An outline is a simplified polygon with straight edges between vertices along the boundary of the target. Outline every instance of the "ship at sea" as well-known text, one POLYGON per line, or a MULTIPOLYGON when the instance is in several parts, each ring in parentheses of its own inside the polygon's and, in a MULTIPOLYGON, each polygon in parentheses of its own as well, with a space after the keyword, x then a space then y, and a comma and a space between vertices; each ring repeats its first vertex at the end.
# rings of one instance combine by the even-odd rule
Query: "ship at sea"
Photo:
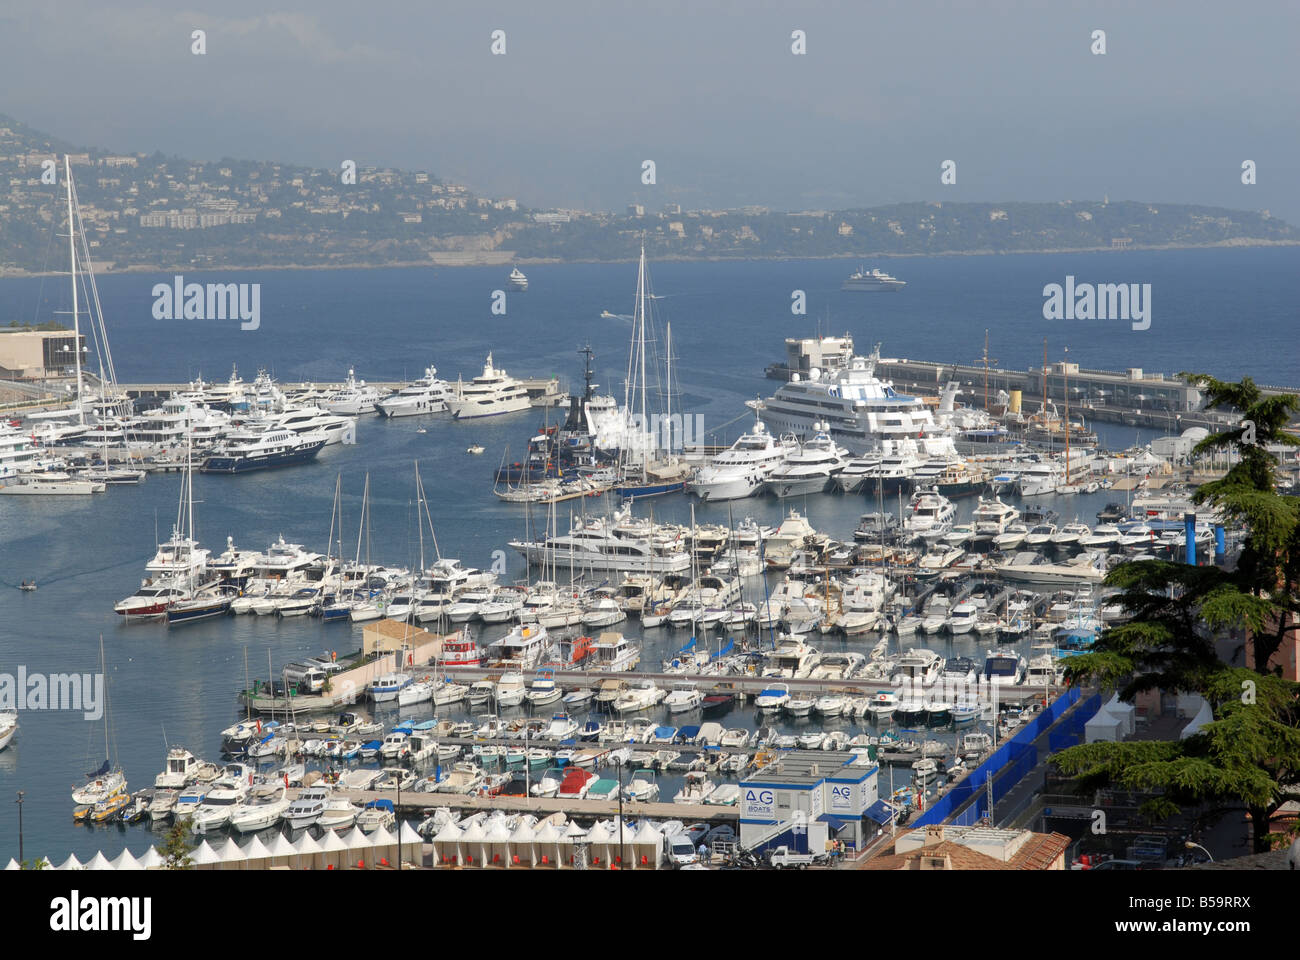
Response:
POLYGON ((509 286, 512 290, 523 291, 527 289, 528 283, 526 275, 516 267, 512 269, 508 279, 509 286))
POLYGON ((876 268, 869 271, 864 267, 860 267, 843 282, 842 291, 861 292, 896 291, 905 286, 906 282, 898 279, 876 268))

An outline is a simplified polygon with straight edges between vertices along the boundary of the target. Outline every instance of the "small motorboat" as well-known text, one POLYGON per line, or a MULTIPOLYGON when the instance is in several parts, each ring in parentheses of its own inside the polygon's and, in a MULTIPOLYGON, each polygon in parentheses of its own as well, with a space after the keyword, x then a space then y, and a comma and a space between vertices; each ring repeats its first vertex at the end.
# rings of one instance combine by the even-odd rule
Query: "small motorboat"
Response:
POLYGON ((475 444, 468 447, 466 451, 468 454, 477 455, 484 453, 485 449, 482 445, 475 444))
POLYGON ((33 581, 24 580, 19 586, 19 589, 25 592, 31 592, 37 590, 37 584, 33 581))

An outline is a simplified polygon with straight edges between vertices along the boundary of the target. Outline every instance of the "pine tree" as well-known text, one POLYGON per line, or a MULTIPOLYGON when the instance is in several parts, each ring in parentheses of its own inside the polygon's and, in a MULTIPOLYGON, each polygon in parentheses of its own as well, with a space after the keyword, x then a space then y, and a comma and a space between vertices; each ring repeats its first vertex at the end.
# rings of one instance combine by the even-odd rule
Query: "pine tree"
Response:
POLYGON ((1105 582, 1121 590, 1117 600, 1131 619, 1105 631, 1089 653, 1070 659, 1066 671, 1071 683, 1089 682, 1116 689, 1125 702, 1146 690, 1201 694, 1213 709, 1213 721, 1180 742, 1095 743, 1069 748, 1051 759, 1064 774, 1076 777, 1081 792, 1112 785, 1159 794, 1143 810, 1152 820, 1168 817, 1187 804, 1245 804, 1251 816, 1255 852, 1270 848, 1269 818, 1287 800, 1300 800, 1300 685, 1284 679, 1268 663, 1300 619, 1300 501, 1277 492, 1276 461, 1268 446, 1300 446, 1300 441, 1283 431, 1300 404, 1296 395, 1264 396, 1250 378, 1231 384, 1201 373, 1180 375, 1203 389, 1208 407, 1232 407, 1243 416, 1237 427, 1207 436, 1192 452, 1235 451, 1240 457, 1222 478, 1202 485, 1193 500, 1216 510, 1227 524, 1247 531, 1232 565, 1200 567, 1163 561, 1129 562, 1115 568, 1105 582), (1252 657, 1247 669, 1229 667, 1216 653, 1216 642, 1230 629, 1245 629, 1251 635, 1252 657))

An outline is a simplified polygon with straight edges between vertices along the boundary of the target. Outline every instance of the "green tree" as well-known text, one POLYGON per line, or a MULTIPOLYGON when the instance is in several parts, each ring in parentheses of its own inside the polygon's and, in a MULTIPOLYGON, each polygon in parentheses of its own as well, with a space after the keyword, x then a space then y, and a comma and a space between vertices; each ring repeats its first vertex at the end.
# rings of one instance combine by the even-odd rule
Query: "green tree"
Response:
POLYGON ((1203 389, 1208 406, 1233 408, 1243 417, 1237 427, 1207 436, 1193 454, 1234 449, 1240 457, 1222 478, 1201 486, 1193 502, 1214 508, 1228 523, 1246 531, 1240 550, 1231 566, 1196 567, 1164 561, 1131 562, 1115 567, 1105 582, 1120 589, 1118 600, 1131 619, 1102 633, 1091 652, 1071 659, 1066 669, 1071 682, 1091 682, 1115 689, 1126 702, 1145 690, 1200 693, 1210 705, 1215 719, 1181 742, 1096 743, 1070 748, 1051 758, 1060 771, 1077 778, 1081 792, 1112 785, 1159 794, 1144 812, 1153 819, 1170 815, 1190 803, 1244 803, 1251 816, 1255 852, 1270 848, 1269 818, 1283 803, 1300 797, 1300 686, 1284 679, 1269 664, 1300 614, 1300 501, 1276 492, 1276 460, 1267 445, 1300 446, 1284 429, 1300 404, 1300 398, 1290 395, 1266 397, 1249 378, 1231 384, 1204 374, 1181 374, 1203 389), (1249 630, 1253 651, 1248 669, 1228 667, 1217 654, 1216 643, 1230 628, 1249 630))
POLYGON ((193 863, 190 853, 194 847, 189 841, 186 829, 182 823, 176 823, 168 832, 163 843, 157 846, 158 853, 163 859, 165 869, 174 870, 183 870, 190 869, 193 863))

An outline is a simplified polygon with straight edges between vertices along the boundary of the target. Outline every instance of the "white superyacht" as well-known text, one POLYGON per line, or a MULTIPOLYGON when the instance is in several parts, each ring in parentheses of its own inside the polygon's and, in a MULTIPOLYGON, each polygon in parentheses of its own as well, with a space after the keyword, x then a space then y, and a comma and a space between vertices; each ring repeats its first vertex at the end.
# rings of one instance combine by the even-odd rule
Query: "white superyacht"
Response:
POLYGON ((714 458, 700 470, 688 486, 688 490, 704 500, 725 500, 749 497, 760 491, 772 473, 798 447, 794 440, 778 440, 770 434, 762 420, 757 420, 751 431, 740 436, 731 447, 714 458))
POLYGON ((412 383, 378 402, 377 409, 383 415, 387 417, 413 416, 443 412, 447 410, 452 396, 450 386, 444 381, 437 378, 435 367, 430 366, 425 369, 423 378, 412 383))
MULTIPOLYGON (((828 435, 837 443, 857 455, 880 447, 882 441, 922 437, 939 431, 934 414, 921 397, 898 393, 891 383, 876 376, 875 369, 880 357, 878 344, 870 357, 853 357, 845 368, 828 373, 814 367, 805 378, 797 377, 780 387, 772 397, 753 404, 761 407, 765 420, 776 430, 802 436, 815 435, 819 424, 825 422, 828 435)), ((945 394, 944 401, 951 404, 951 396, 945 394)))
POLYGON ((492 354, 488 354, 482 373, 467 384, 459 381, 448 399, 448 405, 454 417, 459 420, 507 414, 529 409, 530 403, 526 388, 508 375, 506 371, 493 367, 492 354))

